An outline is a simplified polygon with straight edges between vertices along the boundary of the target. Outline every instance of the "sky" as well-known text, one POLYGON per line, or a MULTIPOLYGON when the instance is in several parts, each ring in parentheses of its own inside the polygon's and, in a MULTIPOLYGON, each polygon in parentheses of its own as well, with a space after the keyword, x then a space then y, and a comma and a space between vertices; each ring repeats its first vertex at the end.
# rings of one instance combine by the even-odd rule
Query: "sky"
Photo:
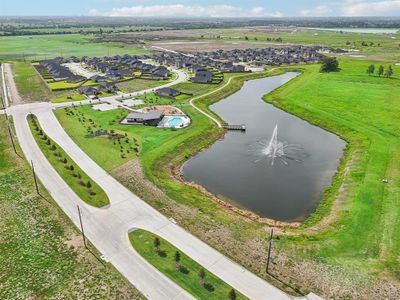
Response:
POLYGON ((256 17, 312 17, 335 16, 400 16, 400 0, 277 0, 163 0, 46 0, 0 0, 0 15, 5 16, 108 16, 141 17, 256 17))

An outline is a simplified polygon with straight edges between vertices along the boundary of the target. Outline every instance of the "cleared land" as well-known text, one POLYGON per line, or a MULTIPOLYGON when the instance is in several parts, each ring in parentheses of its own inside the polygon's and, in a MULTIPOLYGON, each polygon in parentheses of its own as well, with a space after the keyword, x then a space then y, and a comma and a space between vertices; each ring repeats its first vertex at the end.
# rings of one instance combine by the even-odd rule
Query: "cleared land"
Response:
POLYGON ((0 59, 7 60, 39 60, 50 59, 59 56, 75 56, 79 57, 86 56, 108 56, 122 53, 133 54, 144 54, 150 52, 135 45, 126 45, 119 43, 93 43, 90 41, 95 35, 81 35, 77 34, 61 35, 45 35, 5 37, 1 37, 2 42, 0 46, 0 59))
MULTIPOLYGON (((114 268, 107 264, 103 266, 89 251, 85 249, 79 232, 66 216, 61 212, 42 186, 40 190, 45 199, 37 195, 35 189, 31 171, 26 161, 16 156, 13 151, 6 127, 5 117, 0 115, 0 226, 1 230, 0 245, 0 299, 92 299, 96 298, 119 299, 144 299, 137 290, 120 275, 114 268)), ((99 255, 93 247, 89 245, 93 252, 99 255)))
MULTIPOLYGON (((202 285, 199 275, 201 266, 168 242, 154 234, 144 230, 134 230, 129 236, 131 243, 135 250, 154 266, 168 277, 194 296, 199 299, 228 299, 228 295, 232 288, 223 281, 211 273, 205 270, 205 278, 202 285), (157 252, 154 246, 154 241, 157 237, 160 242, 160 246, 157 252), (180 257, 179 265, 175 259, 175 255, 178 250, 180 257)), ((237 299, 248 299, 237 292, 236 291, 237 299)))
MULTIPOLYGON (((399 185, 398 160, 399 138, 396 130, 399 126, 398 109, 400 82, 397 77, 390 79, 366 75, 366 68, 372 62, 341 60, 341 72, 326 74, 318 73, 319 66, 302 66, 303 75, 288 83, 269 96, 267 100, 316 124, 341 135, 350 143, 346 158, 346 168, 342 167, 332 187, 327 190, 319 210, 313 215, 299 232, 283 228, 281 233, 286 232, 275 245, 276 265, 272 265, 272 272, 287 285, 271 280, 290 291, 289 286, 303 293, 312 290, 325 297, 366 297, 372 295, 394 299, 398 292, 399 214, 398 189, 399 185), (312 226, 327 215, 333 206, 335 216, 329 225, 312 230, 312 226), (381 178, 389 178, 389 184, 383 184, 381 178)), ((213 246, 260 275, 264 277, 266 248, 265 242, 266 226, 239 216, 227 210, 222 209, 206 194, 171 177, 171 172, 192 154, 213 142, 221 134, 210 121, 190 108, 184 108, 193 120, 193 126, 181 131, 162 131, 158 129, 132 126, 122 129, 136 135, 143 145, 140 160, 144 175, 137 164, 132 176, 131 163, 114 170, 113 174, 147 201, 213 246), (162 193, 145 179, 138 181, 140 174, 167 193, 162 193), (158 138, 163 133, 169 138, 158 138)), ((77 125, 59 111, 58 116, 61 122, 75 141, 102 166, 106 165, 97 153, 99 148, 78 133, 77 125)), ((230 87, 196 102, 206 109, 209 104, 230 94, 240 88, 242 80, 234 79, 230 87)), ((93 119, 103 118, 103 113, 91 112, 93 119)), ((399 75, 399 68, 395 68, 395 74, 399 75)))
POLYGON ((109 199, 103 190, 83 171, 80 168, 66 153, 63 149, 47 136, 42 130, 36 118, 32 114, 29 118, 29 122, 30 128, 35 139, 41 150, 58 173, 77 195, 85 202, 96 207, 102 207, 109 204, 109 199))

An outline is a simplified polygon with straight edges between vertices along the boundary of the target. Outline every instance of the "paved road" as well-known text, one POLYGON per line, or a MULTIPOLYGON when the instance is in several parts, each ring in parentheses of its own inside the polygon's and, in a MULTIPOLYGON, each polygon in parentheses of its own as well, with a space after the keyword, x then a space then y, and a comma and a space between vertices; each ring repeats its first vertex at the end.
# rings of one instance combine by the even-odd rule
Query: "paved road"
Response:
MULTIPOLYGON (((148 263, 138 254, 133 250, 128 238, 128 232, 138 228, 146 229, 159 235, 173 244, 192 258, 236 289, 251 299, 292 299, 288 295, 243 268, 166 218, 131 192, 107 173, 82 151, 65 132, 54 115, 52 109, 59 106, 44 102, 13 106, 8 111, 13 115, 17 137, 27 160, 33 161, 37 175, 56 202, 79 229, 79 220, 77 210, 77 204, 82 208, 85 233, 89 239, 96 247, 123 275, 149 299, 192 299, 193 297, 162 274, 148 263), (35 114, 47 135, 57 142, 68 154, 106 193, 110 200, 110 205, 101 209, 92 207, 84 203, 61 178, 44 156, 37 145, 30 131, 26 118, 30 112, 35 114)), ((318 299, 313 294, 307 298, 318 299)))

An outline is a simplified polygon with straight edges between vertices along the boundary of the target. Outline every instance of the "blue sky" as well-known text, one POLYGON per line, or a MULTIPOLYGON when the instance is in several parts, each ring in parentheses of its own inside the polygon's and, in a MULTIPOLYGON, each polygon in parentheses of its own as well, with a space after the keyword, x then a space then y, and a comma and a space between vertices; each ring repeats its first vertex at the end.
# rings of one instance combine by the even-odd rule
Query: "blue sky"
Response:
POLYGON ((400 0, 305 0, 301 1, 295 0, 282 0, 278 1, 262 0, 172 0, 165 1, 143 0, 28 0, 1 0, 0 9, 0 15, 17 16, 83 16, 87 15, 116 16, 130 16, 193 17, 248 17, 315 16, 400 16, 400 0))

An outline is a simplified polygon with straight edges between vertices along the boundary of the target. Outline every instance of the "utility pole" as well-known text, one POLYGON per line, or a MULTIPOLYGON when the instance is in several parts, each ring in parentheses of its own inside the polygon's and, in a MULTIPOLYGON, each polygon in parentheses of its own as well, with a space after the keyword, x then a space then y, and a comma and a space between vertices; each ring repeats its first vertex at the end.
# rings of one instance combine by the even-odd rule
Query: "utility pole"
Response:
POLYGON ((77 205, 78 212, 79 216, 79 218, 81 229, 82 236, 85 248, 88 248, 86 242, 86 238, 84 232, 83 226, 81 213, 79 205, 77 205))
POLYGON ((34 181, 36 190, 39 195, 40 195, 39 189, 36 176, 34 168, 33 162, 31 159, 32 174, 33 172, 34 181))
POLYGON ((15 144, 13 139, 11 130, 9 124, 7 124, 7 126, 10 137, 13 148, 14 151, 17 156, 19 156, 17 152, 15 144))
POLYGON ((267 260, 266 272, 268 275, 269 271, 269 267, 271 255, 272 244, 273 236, 273 228, 271 228, 270 236, 269 241, 268 255, 267 260))

